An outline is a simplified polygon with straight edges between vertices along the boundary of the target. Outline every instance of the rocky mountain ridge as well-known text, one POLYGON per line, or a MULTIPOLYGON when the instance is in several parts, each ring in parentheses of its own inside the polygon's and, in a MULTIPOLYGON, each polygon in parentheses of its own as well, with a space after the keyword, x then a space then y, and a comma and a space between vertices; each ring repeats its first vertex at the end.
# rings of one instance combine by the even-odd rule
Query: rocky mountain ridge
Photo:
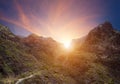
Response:
POLYGON ((0 25, 0 79, 4 79, 0 81, 1 84, 7 83, 2 81, 7 78, 9 77, 13 77, 15 79, 10 81, 16 81, 17 78, 25 73, 34 74, 34 77, 32 77, 23 81, 22 80, 22 84, 26 84, 30 83, 30 84, 34 83, 38 84, 42 83, 46 83, 50 82, 52 84, 101 84, 105 83, 110 84, 118 84, 120 83, 119 78, 120 80, 120 67, 119 69, 120 61, 120 40, 119 42, 120 36, 120 32, 114 29, 111 23, 110 22, 106 22, 104 23, 99 25, 89 32, 88 35, 80 39, 73 40, 73 48, 74 48, 72 52, 68 52, 64 51, 64 48, 62 51, 61 44, 57 42, 51 38, 46 38, 32 34, 27 37, 22 38, 13 34, 6 26, 0 25), (39 72, 39 74, 36 74, 37 73, 35 72, 39 72))

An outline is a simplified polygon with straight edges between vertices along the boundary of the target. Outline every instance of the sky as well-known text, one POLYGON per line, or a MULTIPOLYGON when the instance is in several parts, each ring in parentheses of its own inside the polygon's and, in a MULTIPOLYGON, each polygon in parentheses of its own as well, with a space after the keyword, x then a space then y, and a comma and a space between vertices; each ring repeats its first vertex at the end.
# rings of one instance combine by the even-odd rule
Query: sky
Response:
POLYGON ((24 36, 26 36, 32 33, 36 34, 40 36, 49 37, 51 37, 57 41, 65 43, 66 42, 70 42, 72 39, 79 38, 86 35, 89 31, 99 24, 103 23, 106 21, 110 21, 113 25, 113 27, 119 30, 120 30, 120 0, 0 0, 0 24, 2 24, 8 26, 13 33, 17 35, 24 36))

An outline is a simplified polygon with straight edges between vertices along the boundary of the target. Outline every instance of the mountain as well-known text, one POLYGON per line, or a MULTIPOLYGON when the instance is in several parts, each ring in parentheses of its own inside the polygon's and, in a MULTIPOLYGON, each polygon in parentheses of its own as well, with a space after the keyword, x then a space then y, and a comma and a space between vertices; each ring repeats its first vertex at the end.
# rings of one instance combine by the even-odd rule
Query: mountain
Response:
POLYGON ((71 51, 65 50, 63 46, 63 45, 58 42, 57 42, 50 37, 46 37, 38 36, 34 34, 32 34, 26 37, 22 37, 14 35, 9 29, 8 27, 1 25, 0 26, 0 84, 15 84, 13 83, 20 84, 34 84, 32 83, 39 84, 119 84, 120 82, 120 66, 119 68, 120 62, 120 32, 114 29, 111 23, 110 22, 106 22, 102 24, 101 24, 94 28, 85 36, 81 38, 75 39, 72 42, 72 47, 71 51))
POLYGON ((27 37, 22 39, 22 43, 27 46, 29 47, 29 53, 33 55, 39 62, 39 63, 45 61, 47 62, 44 62, 44 64, 48 62, 48 64, 51 64, 49 62, 54 62, 51 60, 53 60, 56 55, 57 57, 56 53, 58 52, 59 46, 60 44, 56 42, 56 41, 49 37, 45 37, 47 38, 40 36, 38 36, 34 34, 32 34, 27 37))
POLYGON ((120 32, 116 30, 113 28, 111 23, 109 22, 104 22, 106 23, 101 24, 89 32, 85 41, 83 45, 83 47, 88 47, 86 49, 90 50, 94 50, 95 49, 97 51, 106 51, 104 50, 110 51, 109 54, 111 51, 115 51, 119 52, 120 50, 120 40, 119 42, 120 36, 120 32))
POLYGON ((28 72, 34 69, 35 68, 37 68, 37 64, 34 57, 30 54, 28 52, 28 47, 21 43, 20 42, 20 38, 14 35, 8 28, 8 27, 1 25, 0 26, 0 78, 5 77, 13 76, 13 77, 17 75, 19 75, 23 73, 28 71, 28 72))
POLYGON ((100 60, 98 61, 104 65, 102 66, 106 65, 105 66, 111 74, 113 78, 119 80, 120 78, 120 66, 119 68, 120 62, 120 39, 119 41, 120 37, 120 31, 115 30, 110 22, 104 22, 104 23, 99 25, 89 32, 88 34, 81 44, 82 45, 76 44, 76 46, 81 46, 77 48, 77 50, 81 50, 87 52, 95 53, 97 57, 97 60, 100 60))
MULTIPOLYGON (((72 79, 73 78, 67 77, 70 81, 65 80, 65 77, 67 76, 63 76, 59 73, 56 73, 56 76, 53 68, 51 71, 51 67, 55 64, 53 64, 56 57, 58 56, 57 53, 59 54, 60 49, 58 48, 62 45, 61 44, 56 42, 56 41, 49 37, 47 38, 40 36, 38 36, 34 34, 32 34, 27 37, 20 37, 15 35, 10 31, 8 27, 1 25, 0 26, 0 84, 8 84, 15 83, 16 80, 20 78, 26 76, 27 76, 32 73, 36 74, 37 73, 45 73, 41 75, 39 74, 34 76, 36 76, 35 79, 35 80, 37 79, 36 77, 43 78, 45 79, 42 82, 42 83, 46 82, 46 77, 47 79, 47 80, 53 82, 57 82, 61 83, 63 82, 69 84, 72 79)), ((39 79, 40 83, 41 81, 41 79, 39 79)), ((33 83, 34 81, 34 80, 32 81, 33 83)), ((26 84, 28 84, 27 82, 26 84)))

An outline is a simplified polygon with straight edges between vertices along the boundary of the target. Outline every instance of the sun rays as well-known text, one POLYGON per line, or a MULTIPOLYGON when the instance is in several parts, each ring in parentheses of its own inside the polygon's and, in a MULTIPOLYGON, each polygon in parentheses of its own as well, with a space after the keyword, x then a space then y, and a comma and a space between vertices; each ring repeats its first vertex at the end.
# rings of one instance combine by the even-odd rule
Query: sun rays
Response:
MULTIPOLYGON (((8 18, 5 16, 0 15, 0 19, 13 24, 19 27, 24 28, 29 31, 38 35, 47 36, 51 37, 56 40, 62 42, 69 40, 69 41, 74 38, 76 38, 82 36, 87 33, 86 30, 88 31, 91 29, 89 29, 90 27, 95 25, 95 23, 90 23, 91 21, 89 20, 96 18, 101 16, 98 14, 92 14, 87 11, 85 7, 78 8, 79 10, 79 12, 76 11, 78 10, 74 10, 74 5, 73 7, 74 0, 53 0, 53 2, 49 2, 49 0, 45 0, 41 2, 42 1, 36 0, 38 1, 34 2, 32 7, 31 5, 32 3, 26 3, 29 1, 22 1, 27 4, 26 5, 20 4, 23 3, 19 0, 14 0, 14 8, 16 9, 17 13, 17 15, 16 20, 8 18), (86 14, 90 13, 89 14, 89 15, 86 14), (83 15, 82 13, 83 11, 83 15), (87 24, 89 25, 86 25, 87 24)), ((65 43, 66 47, 68 47, 68 44, 70 43, 65 43)), ((87 5, 86 6, 87 8, 87 5)))

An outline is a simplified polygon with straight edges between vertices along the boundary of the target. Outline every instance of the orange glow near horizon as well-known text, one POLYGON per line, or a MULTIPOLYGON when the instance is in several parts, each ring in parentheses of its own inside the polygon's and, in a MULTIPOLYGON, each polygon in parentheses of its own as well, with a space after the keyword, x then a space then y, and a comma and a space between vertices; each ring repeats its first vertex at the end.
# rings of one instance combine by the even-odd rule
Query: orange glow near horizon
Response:
MULTIPOLYGON (((30 4, 27 4, 27 0, 24 0, 25 5, 18 3, 21 1, 17 0, 14 0, 15 8, 18 14, 17 20, 15 19, 10 19, 4 16, 0 15, 0 19, 4 20, 5 21, 13 24, 17 26, 25 29, 40 36, 51 37, 56 40, 64 44, 66 48, 70 46, 70 41, 73 39, 81 37, 87 34, 91 28, 93 28, 96 24, 94 21, 92 24, 91 19, 95 19, 101 16, 101 14, 99 13, 92 13, 87 9, 89 6, 89 2, 81 1, 83 3, 78 4, 81 5, 79 9, 77 6, 74 10, 74 6, 72 5, 74 1, 75 0, 69 0, 69 3, 68 0, 52 0, 55 2, 53 3, 52 3, 46 0, 44 0, 41 2, 38 0, 39 1, 35 2, 35 5, 33 9, 32 8, 30 4), (85 6, 87 7, 81 7, 85 5, 81 4, 84 3, 88 4, 85 6), (45 14, 42 16, 40 15, 45 12, 45 14), (77 11, 80 10, 79 12, 77 11), (40 2, 40 6, 39 4, 40 2), (27 13, 26 11, 27 9, 27 13), (46 14, 46 17, 45 15, 46 14)), ((95 12, 97 11, 94 8, 95 12)), ((91 10, 92 12, 94 11, 92 10, 91 10)))

